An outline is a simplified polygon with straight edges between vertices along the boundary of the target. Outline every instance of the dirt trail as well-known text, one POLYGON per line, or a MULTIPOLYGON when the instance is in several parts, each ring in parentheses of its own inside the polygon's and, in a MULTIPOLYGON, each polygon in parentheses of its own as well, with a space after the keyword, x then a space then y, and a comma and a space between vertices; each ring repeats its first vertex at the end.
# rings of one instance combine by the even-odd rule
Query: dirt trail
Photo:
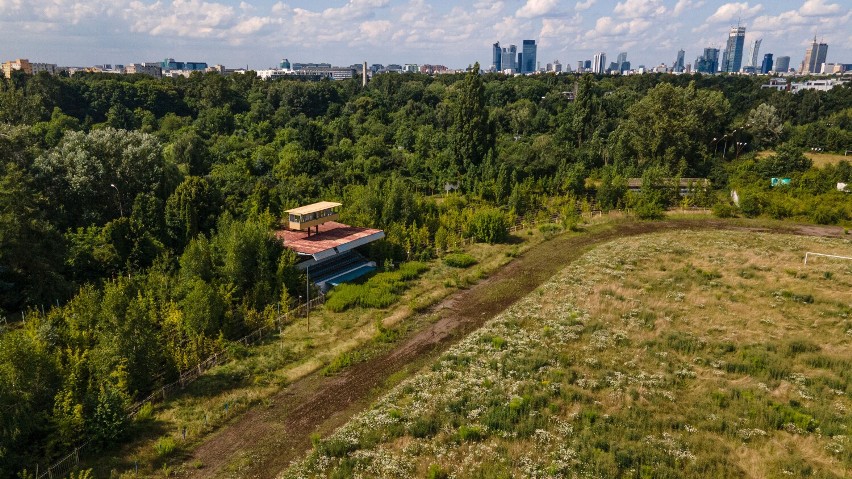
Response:
POLYGON ((273 478, 293 461, 301 458, 311 446, 310 435, 316 432, 328 432, 341 425, 382 393, 383 385, 390 376, 406 367, 416 366, 437 355, 530 292, 593 247, 617 238, 670 230, 724 229, 783 233, 813 236, 843 237, 842 228, 806 226, 793 226, 781 228, 749 228, 718 220, 702 219, 646 223, 630 222, 616 224, 608 229, 578 236, 559 236, 534 247, 484 280, 469 288, 453 294, 423 314, 439 316, 437 320, 405 339, 392 350, 351 367, 335 377, 327 377, 314 373, 292 384, 274 396, 270 407, 255 407, 213 435, 194 450, 185 463, 201 462, 201 469, 184 468, 183 477, 202 478, 227 477, 254 478, 273 478))

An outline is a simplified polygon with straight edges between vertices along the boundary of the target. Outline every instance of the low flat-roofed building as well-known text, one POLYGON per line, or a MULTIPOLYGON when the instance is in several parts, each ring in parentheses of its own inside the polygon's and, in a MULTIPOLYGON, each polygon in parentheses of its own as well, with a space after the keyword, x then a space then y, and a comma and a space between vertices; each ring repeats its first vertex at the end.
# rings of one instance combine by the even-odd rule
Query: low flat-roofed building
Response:
POLYGON ((350 281, 376 270, 376 263, 365 258, 357 249, 361 247, 384 238, 386 234, 381 230, 351 226, 337 222, 341 206, 340 203, 324 201, 284 211, 288 215, 283 221, 284 228, 277 230, 274 235, 283 242, 283 246, 296 252, 300 260, 295 267, 306 272, 309 280, 325 291, 342 282, 350 281))

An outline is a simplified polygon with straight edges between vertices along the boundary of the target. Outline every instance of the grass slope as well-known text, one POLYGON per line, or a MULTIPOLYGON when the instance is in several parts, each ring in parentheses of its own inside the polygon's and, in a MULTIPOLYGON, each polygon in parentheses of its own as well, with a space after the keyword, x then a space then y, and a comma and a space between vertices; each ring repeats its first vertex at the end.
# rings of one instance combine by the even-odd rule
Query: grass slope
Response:
POLYGON ((400 384, 371 409, 359 415, 327 439, 317 439, 310 457, 283 472, 282 477, 770 477, 846 477, 852 465, 852 400, 852 263, 822 259, 803 267, 805 250, 852 256, 851 241, 723 231, 711 232, 684 231, 621 239, 595 249, 443 355, 431 368, 400 384))

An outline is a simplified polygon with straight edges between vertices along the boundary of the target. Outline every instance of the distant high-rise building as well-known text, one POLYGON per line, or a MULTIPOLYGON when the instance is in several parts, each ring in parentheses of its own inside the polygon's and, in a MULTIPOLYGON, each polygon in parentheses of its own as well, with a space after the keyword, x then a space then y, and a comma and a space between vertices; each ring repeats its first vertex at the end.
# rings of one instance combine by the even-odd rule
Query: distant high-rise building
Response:
POLYGON ((776 72, 785 73, 789 71, 790 56, 780 56, 775 59, 774 64, 774 71, 776 72))
POLYGON ((695 70, 700 73, 716 74, 719 64, 718 62, 719 58, 719 49, 714 48, 705 48, 703 55, 697 58, 695 62, 695 70))
POLYGON ((522 53, 521 64, 519 65, 521 73, 531 73, 536 71, 537 59, 537 46, 535 40, 522 40, 522 53))
POLYGON ((605 52, 598 52, 594 57, 593 73, 602 74, 606 73, 606 56, 605 52))
POLYGON ((590 70, 591 68, 592 70, 592 61, 590 60, 585 60, 584 63, 584 69, 590 70))
POLYGON ((773 53, 768 53, 764 55, 762 65, 761 63, 760 73, 767 74, 772 71, 773 65, 773 53))
POLYGON ((291 64, 287 58, 284 58, 280 63, 280 68, 284 70, 290 70, 291 68, 291 64))
POLYGON ((684 64, 685 50, 680 49, 677 54, 676 60, 673 65, 673 71, 680 73, 684 71, 684 64))
POLYGON ((518 71, 517 64, 517 45, 511 45, 507 48, 503 48, 501 52, 501 71, 511 70, 513 73, 518 71))
POLYGON ((581 60, 577 62, 577 70, 580 74, 581 73, 583 72, 585 68, 584 65, 584 61, 581 60))
POLYGON ((616 69, 619 71, 624 71, 623 64, 627 62, 627 52, 620 52, 617 57, 615 63, 617 64, 616 69))
POLYGON ((731 27, 727 42, 726 49, 723 55, 722 70, 729 73, 738 72, 742 65, 742 60, 745 34, 746 28, 741 26, 731 27))
POLYGON ((546 70, 550 72, 553 72, 558 73, 562 72, 563 65, 558 61, 560 60, 555 60, 551 63, 548 63, 547 66, 546 70))
POLYGON ((759 52, 762 41, 762 39, 757 39, 752 45, 749 57, 750 62, 749 66, 755 67, 755 70, 758 66, 758 60, 759 52))
POLYGON ((822 65, 826 60, 828 45, 824 43, 818 43, 815 35, 812 45, 806 51, 804 60, 800 68, 800 73, 820 73, 822 65))
POLYGON ((497 72, 502 71, 502 53, 501 48, 499 42, 493 43, 492 52, 492 69, 497 72))

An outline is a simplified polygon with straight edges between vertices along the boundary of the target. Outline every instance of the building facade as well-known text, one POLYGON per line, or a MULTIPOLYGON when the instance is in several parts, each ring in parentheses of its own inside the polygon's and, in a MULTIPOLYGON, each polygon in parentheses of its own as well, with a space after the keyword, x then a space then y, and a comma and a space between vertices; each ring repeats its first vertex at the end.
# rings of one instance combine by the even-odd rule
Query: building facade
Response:
POLYGON ((535 40, 522 40, 522 56, 520 64, 520 73, 532 73, 536 71, 537 53, 537 46, 535 40))
POLYGON ((501 52, 501 71, 513 73, 518 72, 517 58, 518 58, 517 45, 511 45, 507 48, 503 48, 501 52))
POLYGON ((764 55, 764 56, 759 73, 766 74, 770 73, 773 69, 773 54, 768 53, 764 55))
POLYGON ((789 71, 790 57, 788 56, 780 56, 775 59, 774 72, 785 73, 789 71))
POLYGON ((130 64, 125 67, 125 74, 141 74, 150 76, 158 78, 162 78, 162 69, 160 66, 153 64, 144 64, 137 63, 133 64, 130 64))
POLYGON ((826 61, 828 45, 817 41, 815 36, 812 45, 806 50, 804 60, 800 68, 800 73, 820 73, 822 66, 826 61))
POLYGON ((718 70, 719 64, 719 49, 713 48, 705 48, 703 55, 697 58, 695 62, 695 70, 700 73, 715 74, 718 70))
POLYGON ((751 51, 749 57, 749 62, 750 60, 749 66, 754 67, 756 70, 760 65, 758 62, 759 51, 762 43, 762 39, 758 39, 752 44, 751 51))
POLYGON ((606 62, 606 56, 605 52, 598 52, 594 57, 594 64, 592 65, 592 69, 593 73, 600 74, 605 74, 607 65, 606 62))
POLYGON ((502 71, 502 53, 499 42, 495 42, 492 47, 492 70, 496 72, 502 71))
POLYGON ((739 72, 742 65, 744 42, 746 28, 742 26, 731 27, 722 61, 722 71, 732 73, 739 72))
POLYGON ((685 50, 680 49, 677 54, 676 60, 673 65, 673 71, 679 73, 683 72, 685 68, 684 62, 685 60, 685 50))
POLYGON ((15 60, 7 61, 2 64, 3 73, 6 79, 11 78, 11 76, 13 71, 21 71, 27 74, 33 74, 32 66, 28 59, 17 59, 15 60))

